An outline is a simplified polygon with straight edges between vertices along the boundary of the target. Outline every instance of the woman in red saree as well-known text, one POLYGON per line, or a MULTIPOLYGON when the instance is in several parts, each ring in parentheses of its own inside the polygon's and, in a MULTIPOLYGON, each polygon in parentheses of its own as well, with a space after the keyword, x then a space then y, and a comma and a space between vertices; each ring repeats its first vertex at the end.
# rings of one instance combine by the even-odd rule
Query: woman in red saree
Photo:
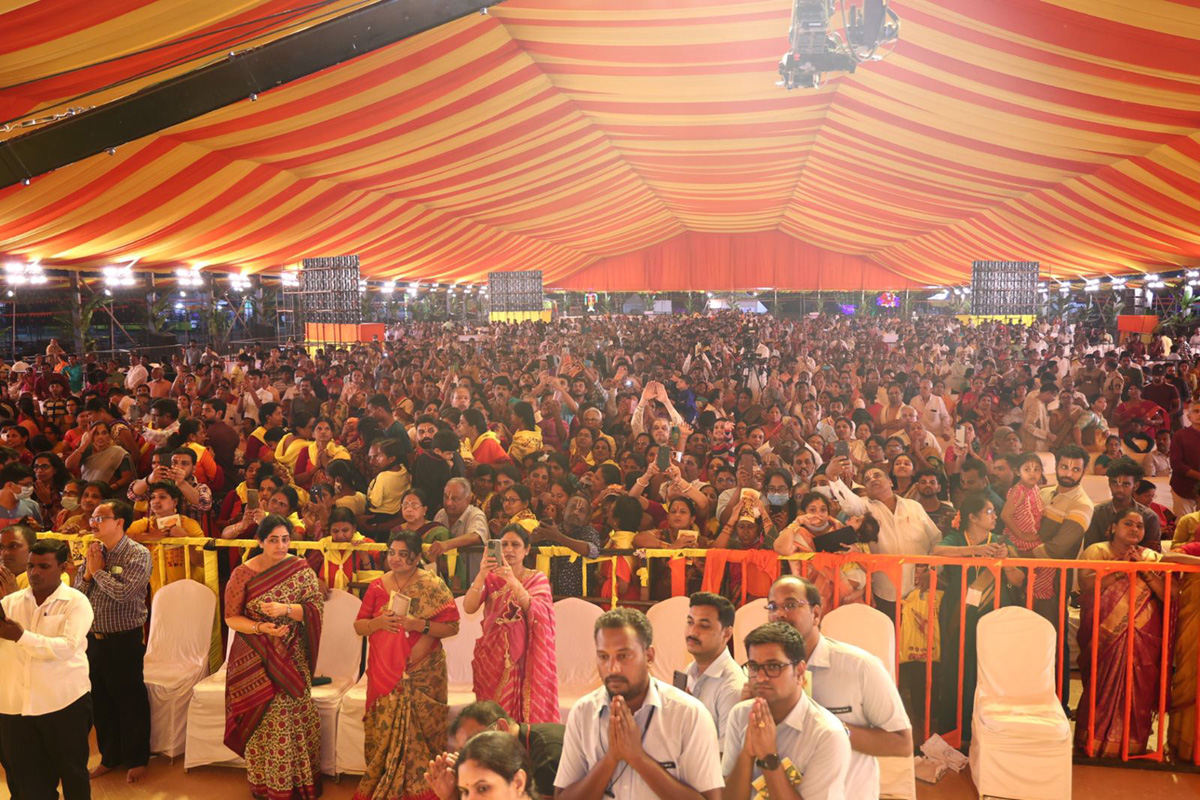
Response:
MULTIPOLYGON (((1082 752, 1099 757, 1120 757, 1122 748, 1126 692, 1131 692, 1129 717, 1128 754, 1135 755, 1145 753, 1158 703, 1164 622, 1163 607, 1164 580, 1161 574, 1114 572, 1102 576, 1097 597, 1095 570, 1080 570, 1079 577, 1081 611, 1078 638, 1079 649, 1078 662, 1083 690, 1076 714, 1075 744, 1082 752), (1132 686, 1126 686, 1128 625, 1134 623, 1133 676, 1132 686), (1090 722, 1091 685, 1095 679, 1095 718, 1090 722), (1135 581, 1133 614, 1129 611, 1130 579, 1135 581), (1095 603, 1099 602, 1099 631, 1093 629, 1095 603), (1099 637, 1096 661, 1093 669, 1092 638, 1099 637), (1089 725, 1094 730, 1089 744, 1089 725)), ((1109 532, 1109 541, 1089 545, 1080 556, 1084 560, 1148 562, 1161 561, 1161 554, 1140 546, 1145 527, 1139 510, 1132 508, 1118 515, 1109 532)))
POLYGON ((502 530, 500 540, 503 563, 497 563, 490 554, 486 555, 476 578, 464 596, 463 610, 470 615, 483 606, 482 633, 475 646, 473 662, 474 690, 477 700, 494 700, 516 721, 526 723, 558 722, 560 718, 557 689, 555 638, 555 620, 550 582, 543 573, 525 567, 523 562, 529 552, 529 534, 522 525, 512 524, 502 530))
POLYGON ((288 555, 292 525, 279 515, 268 515, 258 527, 256 536, 263 552, 233 570, 225 594, 226 623, 236 637, 229 654, 226 693, 226 722, 224 744, 245 759, 253 797, 274 800, 310 800, 320 795, 320 719, 311 695, 312 672, 317 661, 323 610, 323 595, 316 576, 305 560, 288 555))
POLYGON ((459 612, 449 588, 437 575, 420 568, 422 541, 417 531, 397 530, 390 535, 387 556, 388 573, 369 584, 355 626, 356 633, 369 637, 370 653, 365 720, 365 771, 354 796, 355 800, 436 800, 425 775, 428 763, 446 747, 448 712, 448 679, 446 658, 440 640, 458 634, 459 612), (393 594, 409 598, 408 614, 400 616, 390 607, 393 594))

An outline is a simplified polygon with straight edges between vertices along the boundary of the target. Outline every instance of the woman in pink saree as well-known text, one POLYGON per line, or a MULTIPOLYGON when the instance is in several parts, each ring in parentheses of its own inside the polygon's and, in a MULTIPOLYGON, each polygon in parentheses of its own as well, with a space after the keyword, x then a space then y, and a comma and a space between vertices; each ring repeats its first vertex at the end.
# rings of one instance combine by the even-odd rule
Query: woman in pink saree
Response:
POLYGON ((560 718, 557 690, 554 611, 550 582, 543 573, 525 567, 523 563, 530 550, 528 532, 521 525, 509 524, 500 532, 502 563, 497 563, 491 555, 486 555, 476 578, 464 596, 463 610, 470 615, 483 606, 482 634, 476 643, 473 661, 474 691, 478 701, 494 700, 516 721, 524 723, 558 722, 560 718))
MULTIPOLYGON (((1128 753, 1134 755, 1145 753, 1159 699, 1162 650, 1164 580, 1161 574, 1114 572, 1101 576, 1097 602, 1096 571, 1080 570, 1079 575, 1081 611, 1078 638, 1079 649, 1078 662, 1083 690, 1076 714, 1075 745, 1090 756, 1120 757, 1122 748, 1126 693, 1131 691, 1128 739, 1128 753), (1126 687, 1128 623, 1134 623, 1133 676, 1132 686, 1126 687), (1129 611, 1130 580, 1135 581, 1133 614, 1129 611), (1090 708, 1093 679, 1095 684, 1095 716, 1092 720, 1090 708), (1094 636, 1099 638, 1095 665, 1093 670, 1092 645, 1094 636), (1095 603, 1099 602, 1099 629, 1094 630, 1095 603)), ((1109 542, 1094 543, 1083 551, 1082 560, 1148 562, 1162 560, 1159 553, 1140 546, 1145 530, 1140 511, 1133 507, 1118 516, 1109 532, 1109 542)))

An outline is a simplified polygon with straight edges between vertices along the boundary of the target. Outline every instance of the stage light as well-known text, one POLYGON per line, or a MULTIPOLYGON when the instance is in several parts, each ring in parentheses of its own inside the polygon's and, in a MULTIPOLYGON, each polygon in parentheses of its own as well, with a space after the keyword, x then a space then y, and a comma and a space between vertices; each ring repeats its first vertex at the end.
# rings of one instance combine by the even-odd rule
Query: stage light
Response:
POLYGON ((177 269, 175 273, 177 278, 177 285, 181 288, 198 288, 203 286, 203 278, 198 267, 193 266, 189 269, 177 269))
POLYGON ((29 262, 11 261, 4 265, 6 282, 11 286, 39 285, 47 283, 47 278, 40 264, 36 261, 29 262))
POLYGON ((244 273, 233 273, 228 276, 229 285, 231 290, 235 292, 243 292, 249 290, 251 287, 249 276, 244 273))
POLYGON ((121 288, 130 287, 136 285, 136 280, 132 271, 133 261, 130 264, 122 266, 115 266, 105 267, 102 271, 104 277, 105 285, 110 288, 121 288))
POLYGON ((1085 292, 1097 292, 1100 288, 1098 279, 1094 278, 1085 279, 1085 284, 1084 288, 1085 292))
POLYGON ((281 272, 281 282, 284 287, 294 288, 299 286, 299 276, 297 270, 285 270, 281 272))
POLYGON ((396 281, 392 280, 385 283, 381 288, 381 293, 389 296, 393 294, 396 288, 396 281))

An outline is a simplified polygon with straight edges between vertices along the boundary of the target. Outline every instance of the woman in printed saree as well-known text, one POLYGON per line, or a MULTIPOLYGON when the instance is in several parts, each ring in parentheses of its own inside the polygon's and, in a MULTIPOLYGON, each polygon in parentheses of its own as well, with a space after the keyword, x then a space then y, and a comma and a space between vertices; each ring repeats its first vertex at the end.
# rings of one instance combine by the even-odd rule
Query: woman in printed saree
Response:
POLYGON ((398 530, 391 533, 387 555, 388 573, 369 584, 354 628, 358 634, 369 637, 370 650, 365 723, 365 751, 366 769, 354 796, 356 800, 431 800, 435 797, 425 775, 428 762, 444 748, 447 739, 448 705, 448 679, 446 658, 440 640, 458 634, 459 612, 449 588, 437 575, 421 568, 421 537, 416 531, 398 530))
MULTIPOLYGON (((1101 575, 1097 591, 1097 571, 1081 569, 1077 576, 1080 589, 1080 623, 1078 633, 1078 663, 1083 691, 1076 711, 1075 744, 1085 754, 1102 757, 1121 756, 1127 691, 1130 695, 1128 751, 1132 756, 1145 753, 1159 699, 1159 684, 1162 653, 1164 577, 1158 572, 1112 572, 1101 575), (1132 686, 1126 686, 1128 623, 1134 623, 1133 676, 1132 686), (1095 717, 1091 718, 1091 691, 1095 679, 1095 717), (1134 606, 1130 614, 1130 580, 1134 581, 1134 606), (1099 638, 1095 665, 1092 660, 1093 639, 1099 638), (1095 606, 1099 603, 1099 629, 1094 627, 1095 606), (1092 731, 1089 752, 1089 726, 1092 731)), ((1109 540, 1086 547, 1080 560, 1148 562, 1161 561, 1161 554, 1139 545, 1144 535, 1143 517, 1136 507, 1117 515, 1108 533, 1109 540)))
POLYGON ((323 594, 316 575, 304 559, 288 555, 292 525, 279 515, 268 515, 255 532, 263 552, 232 570, 225 597, 226 625, 237 635, 229 653, 226 692, 226 722, 224 744, 245 759, 253 797, 271 800, 310 800, 320 795, 320 717, 311 696, 312 672, 317 661, 323 610, 323 594))
POLYGON ((543 573, 525 567, 523 563, 530 550, 528 530, 518 524, 510 524, 501 531, 500 542, 502 561, 498 563, 489 552, 484 558, 477 576, 464 597, 463 610, 470 615, 483 606, 482 633, 475 646, 473 662, 474 692, 478 700, 495 700, 515 721, 527 723, 559 722, 555 641, 555 620, 550 582, 543 573))
MULTIPOLYGON (((1194 742, 1196 722, 1196 692, 1198 652, 1200 648, 1200 574, 1176 574, 1174 583, 1180 587, 1179 603, 1172 602, 1179 611, 1176 619, 1174 645, 1174 668, 1169 696, 1169 718, 1168 741, 1175 758, 1181 761, 1195 761, 1194 742)), ((1170 554, 1163 556, 1164 561, 1200 564, 1200 515, 1188 514, 1180 517, 1175 526, 1170 554)))

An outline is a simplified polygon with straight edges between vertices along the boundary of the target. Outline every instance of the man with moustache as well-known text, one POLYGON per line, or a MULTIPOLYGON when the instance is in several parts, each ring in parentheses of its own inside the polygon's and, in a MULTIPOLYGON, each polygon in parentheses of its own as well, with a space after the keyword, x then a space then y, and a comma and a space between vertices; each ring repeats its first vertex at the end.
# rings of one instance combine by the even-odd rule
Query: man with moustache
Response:
POLYGON ((555 782, 555 800, 642 800, 653 797, 663 800, 719 800, 723 786, 717 732, 703 703, 686 693, 649 675, 654 656, 652 627, 644 614, 636 609, 616 608, 601 615, 594 625, 598 670, 604 685, 580 699, 569 713, 558 773, 555 782))
POLYGON ((878 658, 864 650, 822 635, 819 628, 823 613, 820 592, 814 584, 800 577, 786 576, 776 581, 769 590, 767 608, 770 621, 788 623, 803 636, 806 666, 811 677, 812 699, 842 721, 849 733, 852 752, 846 778, 846 798, 878 797, 880 789, 877 757, 911 757, 913 752, 911 724, 895 684, 878 658))
POLYGON ((698 592, 691 595, 685 631, 686 648, 693 660, 686 670, 688 692, 702 702, 712 716, 719 734, 723 734, 729 712, 741 699, 742 689, 746 682, 745 674, 730 654, 729 643, 732 639, 735 611, 733 604, 723 596, 707 592, 698 592))
POLYGON ((734 706, 724 735, 723 768, 726 777, 725 800, 752 800, 764 789, 773 800, 841 800, 846 797, 855 800, 878 797, 877 785, 874 794, 852 793, 847 783, 847 772, 852 758, 850 739, 842 722, 804 693, 806 641, 795 628, 783 622, 770 622, 753 630, 745 639, 748 661, 746 665, 753 698, 734 706))

